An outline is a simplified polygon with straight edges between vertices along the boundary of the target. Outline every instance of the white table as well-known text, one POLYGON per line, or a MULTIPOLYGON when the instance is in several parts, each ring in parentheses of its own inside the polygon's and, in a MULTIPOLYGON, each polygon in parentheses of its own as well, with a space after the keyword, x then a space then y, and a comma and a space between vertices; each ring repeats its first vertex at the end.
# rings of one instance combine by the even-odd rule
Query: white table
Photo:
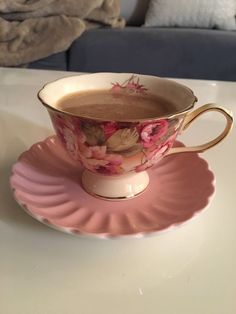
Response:
MULTIPOLYGON (((36 98, 37 91, 46 82, 61 77, 71 75, 65 72, 39 71, 20 69, 0 69, 0 252, 0 314, 7 314, 145 314, 236 314, 236 158, 235 129, 222 144, 205 153, 204 157, 209 163, 216 176, 217 181, 215 197, 207 210, 198 217, 179 229, 163 235, 141 239, 105 240, 82 238, 61 233, 44 226, 30 217, 15 203, 8 185, 8 181, 12 165, 20 153, 25 150, 33 143, 53 133, 47 113, 36 98)), ((189 80, 179 80, 194 90, 201 104, 214 101, 224 105, 236 113, 236 83, 189 80)), ((217 114, 211 113, 201 119, 183 139, 188 143, 199 142, 220 131, 223 122, 217 114)))

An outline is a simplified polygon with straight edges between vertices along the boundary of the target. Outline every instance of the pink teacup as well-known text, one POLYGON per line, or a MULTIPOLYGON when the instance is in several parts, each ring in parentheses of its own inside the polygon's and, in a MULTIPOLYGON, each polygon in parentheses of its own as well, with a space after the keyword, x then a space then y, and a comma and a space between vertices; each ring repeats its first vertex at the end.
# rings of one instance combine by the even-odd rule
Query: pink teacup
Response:
POLYGON ((140 75, 125 73, 97 73, 92 74, 67 77, 47 84, 39 91, 38 96, 40 100, 46 107, 49 113, 55 130, 59 139, 72 158, 85 168, 82 178, 82 184, 86 191, 93 195, 108 199, 125 199, 133 197, 144 191, 150 181, 146 170, 154 165, 166 155, 187 152, 202 152, 220 142, 230 131, 233 121, 232 115, 224 108, 211 104, 205 105, 191 112, 197 99, 191 90, 187 87, 170 80, 152 76, 140 75), (82 117, 60 110, 57 105, 59 100, 66 95, 82 91, 94 91, 107 90, 111 93, 130 93, 143 96, 151 94, 173 103, 176 109, 172 112, 161 117, 135 120, 131 119, 107 121, 94 116, 82 117), (226 125, 224 131, 212 141, 195 147, 182 147, 172 148, 174 142, 179 133, 187 128, 194 119, 203 113, 210 110, 222 113, 226 118, 226 125))

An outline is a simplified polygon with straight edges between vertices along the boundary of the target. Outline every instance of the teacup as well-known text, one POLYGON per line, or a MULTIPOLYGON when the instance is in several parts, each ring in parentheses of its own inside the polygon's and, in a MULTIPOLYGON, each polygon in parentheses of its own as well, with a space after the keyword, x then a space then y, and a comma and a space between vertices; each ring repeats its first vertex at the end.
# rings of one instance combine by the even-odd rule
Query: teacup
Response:
POLYGON ((165 156, 178 153, 197 152, 202 152, 212 147, 221 141, 229 132, 232 126, 233 120, 232 114, 225 109, 214 104, 208 104, 196 109, 192 110, 197 99, 191 89, 174 81, 152 76, 124 73, 96 73, 63 78, 47 84, 39 91, 38 96, 43 105, 47 108, 57 135, 65 149, 73 159, 85 168, 82 177, 82 185, 87 192, 95 196, 107 199, 116 200, 131 198, 138 195, 145 190, 149 182, 149 177, 146 170, 157 164, 165 156), (112 93, 117 92, 139 95, 155 95, 175 104, 175 111, 162 116, 154 118, 115 120, 110 121, 94 117, 85 117, 71 114, 58 108, 58 101, 63 97, 71 93, 96 90, 106 90, 112 93), (210 142, 194 147, 172 147, 179 133, 185 130, 195 118, 208 111, 216 111, 224 115, 226 119, 226 126, 222 133, 210 142))

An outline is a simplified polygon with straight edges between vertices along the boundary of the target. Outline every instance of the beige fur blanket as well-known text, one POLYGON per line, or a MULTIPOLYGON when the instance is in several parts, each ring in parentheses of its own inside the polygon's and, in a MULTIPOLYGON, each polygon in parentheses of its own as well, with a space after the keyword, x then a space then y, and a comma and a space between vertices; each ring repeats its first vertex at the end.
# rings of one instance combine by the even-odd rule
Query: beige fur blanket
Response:
POLYGON ((16 66, 25 64, 48 56, 52 54, 66 50, 76 38, 77 38, 83 33, 85 29, 102 25, 107 25, 113 27, 122 27, 125 23, 119 16, 120 11, 119 0, 0 0, 0 66, 16 66))

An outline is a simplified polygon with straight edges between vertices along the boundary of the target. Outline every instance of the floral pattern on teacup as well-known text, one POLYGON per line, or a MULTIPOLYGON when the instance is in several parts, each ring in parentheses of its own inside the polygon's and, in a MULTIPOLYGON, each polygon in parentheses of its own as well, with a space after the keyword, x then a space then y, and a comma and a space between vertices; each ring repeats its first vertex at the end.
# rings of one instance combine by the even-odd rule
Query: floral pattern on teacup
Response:
POLYGON ((136 166, 135 171, 138 172, 143 171, 155 165, 165 154, 172 146, 174 142, 177 135, 177 132, 176 132, 165 142, 162 144, 156 147, 154 146, 143 151, 143 155, 142 162, 140 165, 136 166))
MULTIPOLYGON (((147 121, 134 122, 102 121, 72 116, 62 113, 57 113, 54 111, 50 111, 52 121, 58 136, 66 149, 74 160, 80 161, 84 167, 91 171, 108 175, 116 175, 133 171, 139 172, 145 170, 153 165, 165 155, 174 142, 183 119, 182 117, 165 119, 154 119, 147 121)), ((133 75, 122 83, 116 82, 111 84, 111 93, 133 93, 146 95, 148 90, 145 86, 140 83, 140 79, 137 75, 133 75)))
POLYGON ((142 124, 142 129, 140 134, 143 146, 146 147, 150 147, 154 145, 167 131, 168 127, 168 123, 167 120, 163 119, 152 123, 148 123, 148 122, 143 125, 142 124))
POLYGON ((117 83, 119 82, 114 83, 110 83, 112 84, 112 88, 110 89, 114 92, 124 92, 142 94, 146 94, 147 90, 147 89, 144 85, 140 84, 140 80, 138 76, 134 75, 133 74, 130 78, 122 83, 117 83))
POLYGON ((132 171, 142 171, 154 165, 168 150, 172 146, 177 135, 177 130, 182 122, 178 119, 159 119, 147 122, 125 122, 99 121, 76 117, 68 116, 62 113, 57 113, 51 111, 51 118, 58 136, 66 149, 74 160, 80 161, 84 167, 93 172, 109 175, 116 175, 132 171))

